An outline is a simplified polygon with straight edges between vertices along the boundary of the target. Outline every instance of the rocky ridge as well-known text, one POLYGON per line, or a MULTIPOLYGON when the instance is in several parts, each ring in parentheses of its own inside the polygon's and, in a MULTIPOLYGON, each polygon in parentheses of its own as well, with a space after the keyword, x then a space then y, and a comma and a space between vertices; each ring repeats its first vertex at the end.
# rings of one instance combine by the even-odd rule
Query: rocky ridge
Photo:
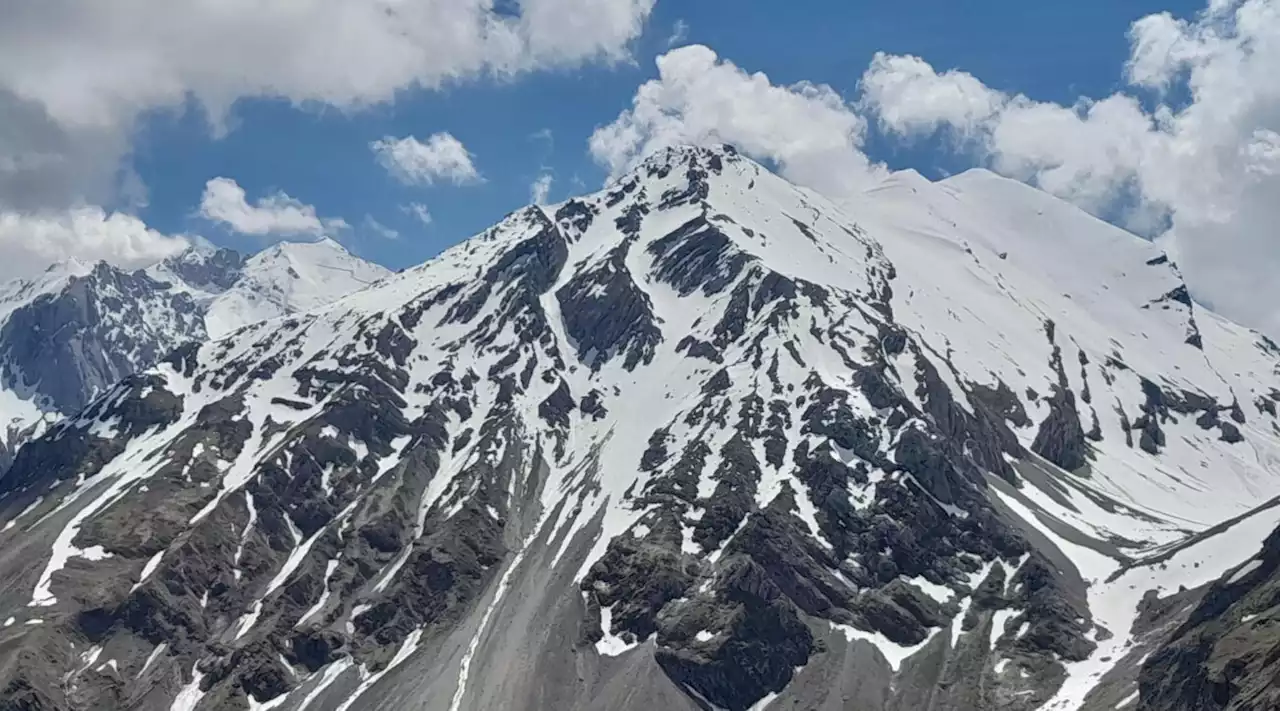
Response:
POLYGON ((845 206, 793 187, 729 148, 671 148, 600 192, 551 207, 529 207, 426 264, 308 313, 249 326, 220 341, 181 347, 154 369, 128 377, 22 450, 0 482, 0 563, 2 705, 17 708, 541 709, 652 708, 956 709, 1110 708, 1151 683, 1190 618, 1193 592, 1228 571, 1214 541, 1263 540, 1280 513, 1256 502, 1280 494, 1275 345, 1192 304, 1175 266, 1154 247, 1031 189, 979 171, 936 184, 905 173, 845 206))

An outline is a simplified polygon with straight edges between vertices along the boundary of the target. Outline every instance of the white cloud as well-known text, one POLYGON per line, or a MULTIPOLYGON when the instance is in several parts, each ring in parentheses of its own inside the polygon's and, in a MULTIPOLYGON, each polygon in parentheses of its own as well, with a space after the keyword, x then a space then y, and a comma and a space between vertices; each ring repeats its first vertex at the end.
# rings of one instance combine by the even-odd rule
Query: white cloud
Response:
POLYGON ((866 187, 884 168, 871 164, 861 150, 866 124, 834 90, 824 85, 802 83, 790 86, 775 85, 762 73, 748 74, 702 45, 693 45, 668 52, 657 59, 659 78, 641 85, 633 100, 633 106, 610 124, 596 129, 589 142, 594 159, 614 174, 624 171, 655 150, 679 143, 731 143, 748 155, 776 163, 784 175, 799 183, 833 194, 844 194, 866 187))
POLYGON ((1006 103, 1008 98, 988 88, 971 75, 955 71, 939 74, 926 62, 913 56, 896 56, 877 53, 862 80, 863 106, 876 108, 882 126, 898 133, 929 133, 946 124, 964 131, 972 130, 975 124, 988 118, 1006 103))
POLYGON ((480 182, 482 178, 474 165, 472 156, 461 142, 449 133, 441 132, 430 136, 425 143, 412 136, 397 139, 388 137, 372 142, 370 147, 379 162, 398 180, 406 184, 431 184, 438 180, 446 180, 458 185, 480 182))
POLYGON ((121 213, 107 213, 98 207, 80 207, 54 213, 21 214, 14 212, 0 213, 0 266, 0 280, 32 276, 55 262, 74 257, 85 262, 104 261, 128 269, 148 266, 182 251, 190 244, 186 237, 165 235, 149 228, 139 218, 121 213))
POLYGON ((688 38, 690 28, 687 22, 682 19, 677 19, 673 25, 671 32, 666 41, 666 47, 671 48, 684 43, 688 38))
POLYGON ((1168 228, 1161 241, 1174 247, 1194 295, 1225 315, 1280 334, 1280 280, 1280 236, 1275 231, 1280 214, 1280 83, 1275 76, 1280 60, 1280 0, 1211 0, 1206 10, 1189 21, 1164 13, 1140 19, 1130 29, 1131 53, 1125 72, 1134 90, 1065 106, 995 92, 964 72, 937 73, 922 60, 908 57, 878 57, 863 78, 864 106, 874 110, 888 131, 914 137, 943 128, 967 139, 999 171, 1031 182, 1099 214, 1119 215, 1129 226, 1152 234, 1168 228))
MULTIPOLYGON (((149 111, 199 106, 220 126, 236 100, 246 97, 280 98, 299 105, 320 104, 351 110, 391 101, 404 89, 437 87, 487 76, 507 77, 544 68, 574 66, 587 61, 625 61, 629 42, 642 32, 654 0, 513 0, 495 8, 495 0, 293 0, 289 2, 210 2, 206 0, 114 0, 43 0, 32 3, 7 3, 0 31, 0 191, 20 190, 19 198, 34 200, 65 207, 77 198, 96 200, 109 193, 138 118, 149 111), (16 165, 43 182, 6 178, 16 165)), ((0 192, 0 208, 17 200, 0 192)))
POLYGON ((543 143, 548 148, 554 146, 554 134, 552 129, 545 127, 530 134, 528 138, 532 141, 543 143))
MULTIPOLYGON (((405 89, 428 89, 491 77, 508 79, 522 73, 595 61, 626 61, 629 42, 641 34, 654 0, 511 0, 496 8, 494 0, 292 0, 288 2, 181 0, 51 0, 0 3, 4 8, 0 31, 0 210, 8 221, 40 213, 39 224, 82 225, 84 204, 136 203, 146 191, 126 164, 140 117, 157 110, 203 110, 216 130, 225 130, 234 102, 247 97, 279 98, 300 106, 325 105, 349 112, 391 101, 405 89)), ((340 227, 340 222, 320 220, 286 199, 269 198, 256 206, 216 200, 236 196, 222 186, 212 205, 256 233, 292 229, 294 234, 315 234, 340 227)), ((52 260, 65 253, 24 246, 17 258, 47 253, 52 260)))
POLYGON ((399 239, 400 233, 395 229, 385 225, 369 215, 366 215, 363 222, 363 226, 369 231, 384 239, 393 240, 399 239))
POLYGON ((404 212, 410 215, 419 221, 424 225, 430 225, 433 221, 433 217, 425 204, 413 202, 401 207, 404 212))
POLYGON ((521 13, 515 33, 526 45, 524 61, 546 64, 573 64, 588 58, 603 58, 617 61, 627 57, 625 50, 627 42, 641 34, 644 23, 655 4, 655 0, 519 0, 521 13))
POLYGON ((530 186, 530 199, 533 204, 540 205, 546 204, 553 182, 553 176, 549 173, 541 173, 530 186))
POLYGON ((303 203, 281 192, 265 196, 252 204, 248 202, 245 190, 233 179, 218 176, 206 183, 199 210, 200 216, 212 222, 220 223, 241 234, 260 236, 324 236, 346 228, 347 224, 339 218, 318 218, 314 207, 303 203))

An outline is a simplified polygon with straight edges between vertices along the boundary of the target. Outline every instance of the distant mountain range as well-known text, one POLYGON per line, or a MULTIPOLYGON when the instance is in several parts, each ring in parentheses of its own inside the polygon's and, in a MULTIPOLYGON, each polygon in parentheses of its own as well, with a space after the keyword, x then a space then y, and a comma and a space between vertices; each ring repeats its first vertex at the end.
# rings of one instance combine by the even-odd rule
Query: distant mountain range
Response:
POLYGON ((251 256, 202 244, 150 268, 129 272, 102 262, 91 264, 73 260, 55 264, 38 277, 0 284, 0 420, 5 424, 0 466, 8 463, 16 446, 57 418, 80 411, 93 396, 124 377, 154 365, 163 356, 185 342, 221 337, 249 323, 314 308, 387 276, 390 271, 355 257, 331 239, 308 243, 282 243, 251 256))

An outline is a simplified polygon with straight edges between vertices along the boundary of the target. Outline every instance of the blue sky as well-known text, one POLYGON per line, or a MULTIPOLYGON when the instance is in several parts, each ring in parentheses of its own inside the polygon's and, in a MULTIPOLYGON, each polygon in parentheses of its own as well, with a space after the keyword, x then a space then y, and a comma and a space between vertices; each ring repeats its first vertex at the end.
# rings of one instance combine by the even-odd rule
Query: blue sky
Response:
MULTIPOLYGON (((859 79, 876 51, 920 56, 940 70, 957 66, 979 77, 992 89, 1026 94, 1034 99, 1069 104, 1080 96, 1106 96, 1120 87, 1129 44, 1126 32, 1135 19, 1163 9, 1187 17, 1203 7, 1202 2, 1140 0, 1045 3, 1005 0, 966 4, 933 0, 887 3, 810 0, 802 3, 659 0, 631 51, 634 61, 534 72, 510 80, 490 79, 462 83, 440 90, 405 90, 391 103, 349 111, 328 107, 295 108, 285 101, 248 98, 236 102, 229 132, 215 138, 199 112, 162 109, 149 113, 133 140, 133 163, 147 190, 148 202, 139 215, 162 233, 200 233, 222 244, 252 251, 270 238, 234 235, 195 216, 206 181, 217 176, 233 178, 252 200, 278 190, 315 207, 319 216, 343 218, 353 226, 341 238, 356 253, 397 268, 418 262, 476 232, 529 201, 530 183, 544 170, 553 176, 552 201, 598 187, 606 176, 586 150, 589 135, 629 106, 637 87, 657 74, 653 58, 666 51, 677 27, 687 27, 678 44, 703 43, 748 72, 764 71, 776 85, 807 81, 825 83, 852 99, 859 79), (427 135, 447 131, 464 143, 486 181, 477 185, 404 186, 391 178, 375 160, 367 144, 384 136, 427 135), (411 201, 427 205, 434 219, 424 226, 400 208, 411 201), (401 233, 398 240, 385 239, 363 224, 366 215, 401 233)), ((973 160, 938 150, 934 140, 907 145, 871 130, 867 154, 895 169, 912 167, 932 176, 969 167, 973 160)))

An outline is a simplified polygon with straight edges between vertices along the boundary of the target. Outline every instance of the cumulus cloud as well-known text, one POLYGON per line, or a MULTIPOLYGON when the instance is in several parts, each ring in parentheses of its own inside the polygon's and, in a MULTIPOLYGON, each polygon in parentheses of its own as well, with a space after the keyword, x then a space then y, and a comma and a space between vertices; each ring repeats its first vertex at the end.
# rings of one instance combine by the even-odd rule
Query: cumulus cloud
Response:
MULTIPOLYGON (((996 171, 1038 184, 1041 188, 1096 212, 1105 211, 1135 176, 1135 169, 1145 158, 1153 124, 1136 99, 1120 94, 1098 101, 1082 99, 1071 107, 1041 102, 992 90, 968 73, 952 70, 940 73, 918 57, 877 55, 861 80, 861 107, 876 115, 883 131, 911 138, 944 130, 952 133, 960 147, 976 149, 989 157, 996 171)), ((1142 205, 1131 205, 1123 218, 1132 223, 1149 218, 1142 205)))
POLYGON ((784 175, 799 183, 832 194, 846 194, 864 188, 885 171, 882 167, 871 163, 861 149, 867 123, 829 86, 804 82, 788 86, 776 85, 763 73, 749 74, 701 44, 670 51, 657 59, 659 77, 640 86, 630 108, 611 123, 595 130, 588 145, 595 160, 615 175, 631 167, 654 150, 680 143, 731 143, 748 155, 776 164, 784 175))
POLYGON ((128 269, 145 267, 180 252, 188 246, 189 240, 182 236, 169 236, 149 228, 138 218, 121 213, 108 213, 97 207, 80 207, 55 213, 21 214, 14 212, 0 213, 0 263, 0 280, 33 276, 53 263, 73 256, 85 262, 104 261, 128 269))
POLYGON ((313 206, 305 204, 281 192, 265 196, 253 203, 248 202, 245 190, 234 180, 222 176, 207 181, 199 209, 199 215, 209 221, 222 224, 241 234, 259 236, 305 236, 318 237, 334 233, 349 226, 339 218, 319 218, 313 206))
POLYGON ((369 146, 381 164, 398 180, 406 184, 431 184, 438 180, 445 180, 457 185, 480 182, 482 178, 473 163, 473 157, 461 142, 449 133, 441 132, 433 135, 423 142, 412 136, 397 139, 388 137, 373 142, 369 146))
POLYGON ((530 199, 533 204, 540 205, 546 204, 553 182, 553 176, 549 173, 541 173, 530 186, 530 199))
POLYGON ((151 110, 199 106, 219 126, 236 100, 246 97, 280 98, 300 105, 323 104, 349 111, 393 100, 398 90, 434 87, 485 76, 510 76, 546 68, 626 59, 628 43, 642 32, 654 0, 514 0, 497 5, 493 0, 367 0, 297 0, 285 3, 121 0, 109 3, 92 0, 45 0, 33 3, 7 3, 0 29, 0 119, 0 180, 0 190, 18 189, 17 198, 0 191, 0 208, 17 201, 61 206, 110 194, 138 118, 151 110))
POLYGON ((1280 281, 1280 239, 1274 228, 1280 218, 1280 84, 1274 76, 1280 64, 1280 0, 1211 0, 1203 12, 1189 20, 1162 13, 1138 20, 1130 29, 1131 52, 1125 71, 1131 89, 1099 99, 1083 98, 1070 107, 992 91, 976 78, 961 71, 937 72, 920 58, 878 56, 862 79, 863 106, 875 113, 884 130, 908 137, 944 130, 960 138, 955 145, 974 150, 997 170, 1021 179, 1161 239, 1175 250, 1195 296, 1224 314, 1280 334, 1280 281))
MULTIPOLYGON (((642 33, 654 0, 376 0, 300 0, 260 3, 171 0, 158 3, 145 0, 42 0, 38 2, 5 2, 0 30, 0 209, 10 221, 33 219, 77 225, 79 205, 135 202, 146 192, 126 164, 139 118, 153 111, 195 109, 203 111, 216 131, 225 130, 234 102, 247 97, 278 98, 300 106, 325 105, 349 112, 391 101, 405 89, 430 89, 486 77, 510 78, 523 73, 596 61, 627 61, 629 42, 642 33)), ((227 213, 250 220, 243 225, 258 230, 272 210, 270 200, 265 207, 227 213)), ((303 220, 299 211, 290 226, 315 234, 315 222, 303 220)))

